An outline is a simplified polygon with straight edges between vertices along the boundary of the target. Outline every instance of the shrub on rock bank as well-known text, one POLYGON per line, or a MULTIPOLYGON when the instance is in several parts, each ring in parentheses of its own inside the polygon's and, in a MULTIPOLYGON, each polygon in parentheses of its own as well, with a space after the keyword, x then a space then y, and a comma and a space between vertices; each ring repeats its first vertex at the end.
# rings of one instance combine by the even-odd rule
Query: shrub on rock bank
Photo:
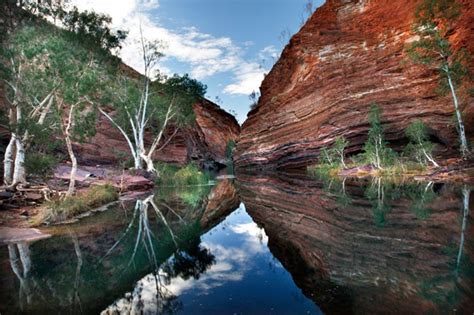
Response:
POLYGON ((111 185, 107 184, 106 185, 96 186, 92 186, 87 192, 73 196, 47 202, 43 207, 37 216, 33 219, 33 225, 38 225, 46 223, 49 224, 65 221, 104 205, 117 200, 119 195, 115 188, 111 185))
POLYGON ((199 185, 203 185, 208 183, 210 178, 209 174, 203 172, 195 165, 191 163, 186 166, 182 168, 167 164, 162 164, 157 167, 158 171, 159 169, 160 176, 159 180, 160 184, 170 186, 184 186, 199 185))
POLYGON ((380 111, 377 105, 373 104, 370 111, 368 119, 370 126, 368 133, 368 138, 365 144, 363 153, 351 157, 349 162, 345 161, 345 150, 349 143, 344 137, 337 138, 332 147, 328 148, 324 147, 320 151, 319 164, 309 167, 308 170, 312 173, 319 176, 350 176, 354 175, 358 176, 362 175, 387 176, 417 174, 424 171, 430 164, 435 167, 439 167, 432 155, 432 151, 434 146, 429 140, 426 127, 421 120, 417 120, 411 123, 406 132, 407 137, 410 141, 407 145, 402 156, 400 156, 390 148, 384 138, 384 130, 381 123, 380 115, 380 111))

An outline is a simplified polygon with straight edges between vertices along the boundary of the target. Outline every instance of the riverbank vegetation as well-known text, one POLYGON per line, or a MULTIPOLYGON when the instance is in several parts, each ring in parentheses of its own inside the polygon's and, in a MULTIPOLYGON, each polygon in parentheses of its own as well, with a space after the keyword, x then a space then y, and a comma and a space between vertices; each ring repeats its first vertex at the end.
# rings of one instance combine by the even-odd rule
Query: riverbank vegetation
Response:
POLYGON ((158 163, 157 169, 160 173, 160 177, 158 179, 158 184, 162 185, 171 186, 175 186, 180 187, 184 186, 207 185, 211 178, 210 174, 200 170, 195 164, 191 163, 185 166, 180 168, 176 166, 164 163, 158 163))
POLYGON ((358 176, 366 175, 381 176, 412 175, 421 174, 431 166, 439 167, 432 154, 434 146, 429 140, 427 129, 423 122, 420 120, 413 121, 406 130, 406 136, 409 141, 402 152, 399 154, 390 148, 384 136, 384 129, 381 123, 381 116, 380 109, 376 104, 372 104, 368 117, 369 126, 368 137, 362 153, 350 157, 346 157, 346 150, 349 143, 344 137, 337 138, 332 146, 328 148, 322 148, 320 154, 320 160, 318 164, 308 168, 309 172, 318 175, 326 175, 335 176, 339 175, 358 176))
POLYGON ((105 184, 107 185, 101 185, 93 186, 86 191, 73 196, 69 196, 49 201, 43 204, 40 211, 37 216, 33 218, 32 226, 35 226, 43 224, 52 224, 62 222, 73 218, 77 216, 117 200, 119 196, 115 188, 111 185, 105 184))

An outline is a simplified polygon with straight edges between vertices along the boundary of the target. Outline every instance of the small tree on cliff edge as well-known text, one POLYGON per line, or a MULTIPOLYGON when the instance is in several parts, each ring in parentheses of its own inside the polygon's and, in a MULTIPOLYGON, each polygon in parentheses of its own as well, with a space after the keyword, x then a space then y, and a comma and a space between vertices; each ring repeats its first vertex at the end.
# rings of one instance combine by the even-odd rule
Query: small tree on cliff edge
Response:
POLYGON ((417 22, 415 26, 415 32, 421 38, 410 44, 407 51, 410 57, 414 62, 433 67, 440 73, 440 91, 446 93, 449 89, 453 101, 460 141, 460 150, 463 157, 467 157, 469 153, 465 130, 457 92, 468 72, 466 64, 466 56, 462 50, 458 51, 454 51, 449 41, 449 37, 452 31, 452 22, 456 20, 460 14, 460 7, 454 0, 424 0, 417 10, 416 14, 417 22))

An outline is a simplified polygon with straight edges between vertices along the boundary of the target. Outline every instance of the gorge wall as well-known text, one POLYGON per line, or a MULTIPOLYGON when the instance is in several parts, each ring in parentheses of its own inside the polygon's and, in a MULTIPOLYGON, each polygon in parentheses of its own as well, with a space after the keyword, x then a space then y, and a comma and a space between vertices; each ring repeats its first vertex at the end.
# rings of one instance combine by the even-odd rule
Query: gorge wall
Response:
MULTIPOLYGON (((343 136, 351 142, 347 152, 357 153, 361 151, 368 129, 367 117, 371 104, 376 103, 380 106, 387 139, 396 149, 405 143, 404 130, 414 119, 422 119, 429 129, 432 139, 437 143, 436 154, 443 156, 457 156, 457 134, 453 116, 454 112, 450 96, 440 96, 436 91, 439 82, 436 71, 414 65, 409 61, 405 51, 406 44, 416 39, 411 30, 415 19, 414 13, 420 1, 402 0, 328 0, 318 9, 297 34, 293 36, 277 63, 263 81, 258 106, 249 113, 236 148, 235 157, 237 167, 249 166, 278 168, 301 167, 316 162, 321 147, 331 145, 338 136, 343 136)), ((472 57, 474 51, 474 2, 467 0, 460 0, 462 13, 450 38, 455 49, 465 48, 472 57)), ((473 141, 474 131, 474 98, 463 94, 462 108, 469 138, 473 141)), ((471 67, 474 71, 474 64, 471 59, 471 67)))

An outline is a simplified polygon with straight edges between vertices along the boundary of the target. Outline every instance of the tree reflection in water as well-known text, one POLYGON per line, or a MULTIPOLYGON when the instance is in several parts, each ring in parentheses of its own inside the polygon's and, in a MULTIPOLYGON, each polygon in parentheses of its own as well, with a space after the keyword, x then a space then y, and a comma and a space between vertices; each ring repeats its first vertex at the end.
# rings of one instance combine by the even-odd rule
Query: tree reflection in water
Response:
POLYGON ((24 311, 27 307, 32 301, 32 290, 29 276, 32 265, 30 255, 29 244, 26 242, 21 242, 16 244, 9 244, 8 247, 9 259, 12 270, 18 279, 20 284, 19 293, 19 302, 21 311, 24 311))
MULTIPOLYGON (((114 251, 131 230, 134 225, 138 225, 132 252, 127 267, 133 264, 140 247, 144 249, 150 263, 153 267, 153 271, 137 282, 132 292, 126 293, 124 298, 118 299, 101 314, 125 314, 152 313, 173 313, 180 309, 181 305, 174 295, 168 288, 173 278, 180 277, 184 279, 193 278, 197 279, 215 262, 215 258, 207 248, 201 247, 199 237, 190 239, 185 237, 181 239, 173 229, 173 225, 166 217, 159 207, 165 208, 170 214, 176 218, 181 229, 188 224, 179 211, 172 208, 165 199, 158 199, 153 194, 136 202, 133 215, 130 222, 121 237, 107 252, 105 256, 112 255, 114 251), (153 230, 149 211, 162 222, 167 234, 171 237, 175 250, 171 257, 160 265, 155 250, 158 239, 153 230)), ((190 212, 192 213, 199 209, 195 209, 198 204, 194 203, 185 207, 184 217, 190 212), (189 211, 189 207, 194 208, 189 211)))

